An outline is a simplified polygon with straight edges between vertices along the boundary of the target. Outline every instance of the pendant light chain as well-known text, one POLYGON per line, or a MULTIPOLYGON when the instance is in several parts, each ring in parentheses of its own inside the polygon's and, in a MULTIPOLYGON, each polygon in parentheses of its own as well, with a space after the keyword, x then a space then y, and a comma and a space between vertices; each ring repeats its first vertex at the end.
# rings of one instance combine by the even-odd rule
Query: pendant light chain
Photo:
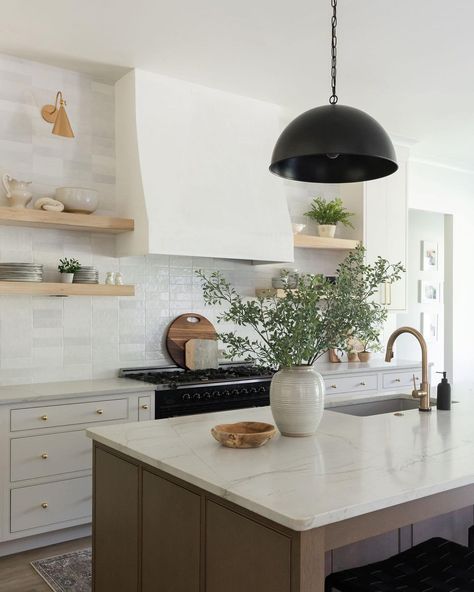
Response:
POLYGON ((335 105, 338 101, 338 97, 336 93, 337 60, 337 37, 336 33, 337 21, 337 0, 331 0, 331 4, 333 11, 331 21, 331 80, 332 94, 329 99, 329 104, 335 105))

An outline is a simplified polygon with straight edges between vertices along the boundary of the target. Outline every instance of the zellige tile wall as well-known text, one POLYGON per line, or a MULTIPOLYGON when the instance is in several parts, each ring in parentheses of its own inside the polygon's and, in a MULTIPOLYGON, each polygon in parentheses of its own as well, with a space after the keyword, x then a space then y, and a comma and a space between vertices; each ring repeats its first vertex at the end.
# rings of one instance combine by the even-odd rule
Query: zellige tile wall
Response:
MULTIPOLYGON (((77 257, 83 265, 97 265, 102 283, 107 271, 122 271, 125 283, 136 284, 136 296, 124 298, 83 297, 67 298, 12 297, 0 296, 0 384, 113 377, 120 367, 168 363, 164 339, 166 327, 178 315, 187 312, 202 313, 215 323, 218 310, 204 307, 199 282, 195 276, 196 269, 222 270, 242 295, 253 296, 256 287, 268 287, 279 270, 268 266, 254 266, 247 262, 156 255, 118 259, 114 257, 114 237, 85 233, 0 226, 0 261, 32 261, 45 264, 45 280, 57 280, 56 262, 62 257, 77 257)), ((81 74, 0 54, 0 173, 31 181, 34 199, 44 195, 54 195, 55 187, 67 185, 95 187, 100 193, 100 212, 114 212, 114 95, 112 86, 96 82, 81 74), (53 136, 49 125, 40 118, 40 107, 54 101, 57 90, 62 90, 67 103, 67 110, 76 138, 71 140, 53 136)), ((341 256, 315 255, 312 251, 300 250, 296 267, 331 274, 341 256)), ((293 191, 289 208, 299 214, 305 210, 310 198, 307 188, 303 193, 293 191)), ((233 328, 221 326, 222 331, 233 328)))

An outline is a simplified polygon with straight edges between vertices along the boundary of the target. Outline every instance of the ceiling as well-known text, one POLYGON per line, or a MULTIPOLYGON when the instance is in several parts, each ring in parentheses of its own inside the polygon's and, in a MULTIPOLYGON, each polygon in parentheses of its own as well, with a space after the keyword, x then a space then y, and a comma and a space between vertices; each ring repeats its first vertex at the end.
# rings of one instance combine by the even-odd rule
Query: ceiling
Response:
MULTIPOLYGON (((3 0, 0 27, 0 51, 87 72, 107 81, 115 80, 132 67, 138 67, 284 105, 299 111, 327 102, 330 93, 329 84, 330 0, 199 0, 82 0, 78 2, 59 0, 3 0)), ((380 121, 391 134, 416 141, 412 149, 415 156, 474 171, 474 77, 472 73, 474 2, 468 0, 339 0, 338 91, 340 102, 366 110, 380 121)))

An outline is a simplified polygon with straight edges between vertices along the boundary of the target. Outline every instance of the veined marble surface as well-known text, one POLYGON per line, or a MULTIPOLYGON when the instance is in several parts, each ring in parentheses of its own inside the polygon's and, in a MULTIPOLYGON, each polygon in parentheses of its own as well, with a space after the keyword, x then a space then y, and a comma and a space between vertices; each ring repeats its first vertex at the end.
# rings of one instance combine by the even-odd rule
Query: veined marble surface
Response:
POLYGON ((104 395, 148 392, 156 390, 153 384, 136 380, 121 378, 114 378, 112 379, 98 379, 71 381, 53 382, 19 385, 4 386, 0 387, 0 404, 19 403, 68 398, 82 396, 100 396, 104 395))
POLYGON ((209 430, 216 424, 240 421, 265 421, 273 423, 270 408, 256 408, 146 422, 94 428, 87 431, 90 437, 121 452, 224 498, 294 530, 306 530, 469 484, 474 483, 474 403, 467 399, 454 404, 452 410, 421 413, 417 410, 404 411, 402 417, 389 414, 367 417, 357 417, 326 410, 316 436, 304 438, 290 438, 279 435, 262 448, 245 450, 223 448, 213 440, 209 430))

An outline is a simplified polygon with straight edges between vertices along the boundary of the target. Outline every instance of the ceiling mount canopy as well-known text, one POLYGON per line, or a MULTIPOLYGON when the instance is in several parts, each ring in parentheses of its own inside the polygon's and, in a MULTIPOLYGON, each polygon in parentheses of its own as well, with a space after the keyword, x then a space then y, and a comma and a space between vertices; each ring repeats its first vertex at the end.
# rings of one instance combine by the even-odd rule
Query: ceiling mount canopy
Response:
POLYGON ((278 139, 273 152, 270 171, 284 178, 305 182, 332 183, 342 183, 366 181, 384 177, 394 173, 398 168, 394 147, 386 131, 375 119, 361 110, 346 106, 338 105, 338 97, 336 93, 337 58, 337 0, 330 0, 333 11, 331 22, 331 85, 332 93, 329 99, 329 105, 314 108, 300 115, 287 126, 278 139))

